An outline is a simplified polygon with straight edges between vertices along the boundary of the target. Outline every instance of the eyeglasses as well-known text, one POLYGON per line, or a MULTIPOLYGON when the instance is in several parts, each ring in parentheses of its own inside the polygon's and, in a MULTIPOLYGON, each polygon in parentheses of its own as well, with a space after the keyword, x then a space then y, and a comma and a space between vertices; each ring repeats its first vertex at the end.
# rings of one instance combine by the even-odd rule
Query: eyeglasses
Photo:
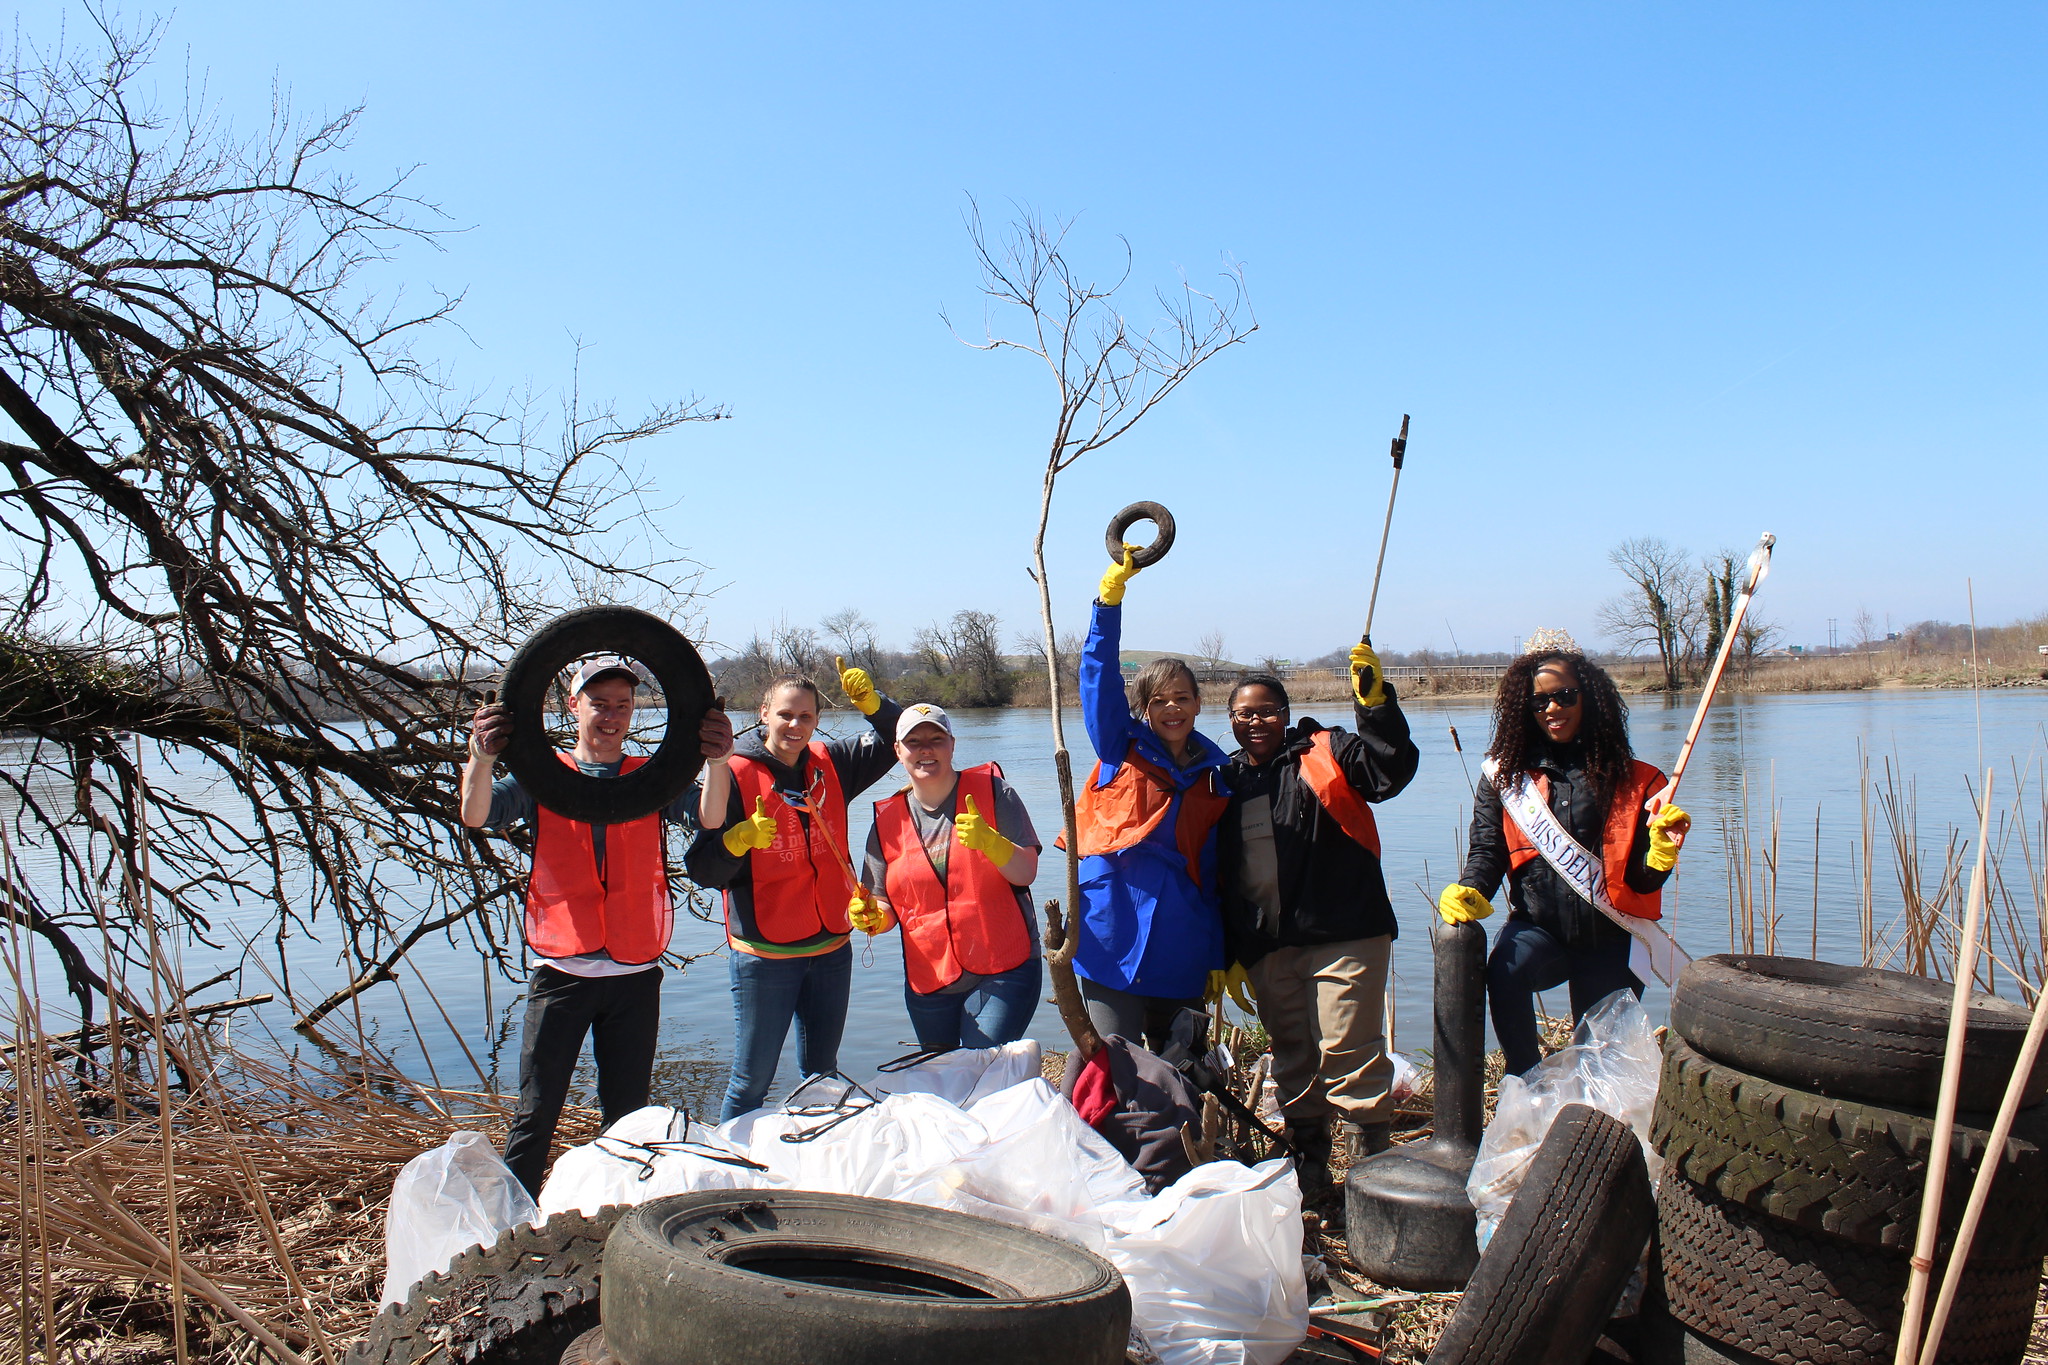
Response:
POLYGON ((1539 714, 1550 708, 1553 704, 1563 709, 1571 709, 1579 704, 1581 692, 1579 688, 1565 688, 1550 692, 1538 692, 1533 695, 1530 702, 1531 711, 1539 714))
POLYGON ((1268 708, 1255 708, 1233 709, 1228 713, 1231 720, 1242 723, 1267 722, 1280 720, 1287 715, 1287 708, 1268 708))

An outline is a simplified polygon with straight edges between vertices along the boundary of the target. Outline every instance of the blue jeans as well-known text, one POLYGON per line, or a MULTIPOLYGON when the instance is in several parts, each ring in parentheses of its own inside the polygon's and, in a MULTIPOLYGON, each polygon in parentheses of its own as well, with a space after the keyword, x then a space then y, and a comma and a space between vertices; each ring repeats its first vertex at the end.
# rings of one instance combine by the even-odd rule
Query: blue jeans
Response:
POLYGON ((838 1070, 838 1052, 847 1015, 853 954, 849 944, 822 955, 794 958, 765 958, 733 949, 729 955, 735 1018, 735 1039, 731 1075, 721 1111, 721 1122, 760 1107, 772 1085, 792 1018, 797 1024, 800 1070, 804 1077, 838 1070))
POLYGON ((1628 968, 1631 940, 1625 935, 1605 936, 1592 949, 1572 950, 1529 918, 1514 913, 1501 928, 1486 966, 1487 995, 1495 1033, 1503 1050, 1508 1074, 1523 1075, 1542 1060, 1533 994, 1568 982, 1574 1022, 1615 990, 1631 989, 1639 998, 1645 987, 1628 968))
POLYGON ((905 1005, 921 1049, 948 1050, 962 1047, 987 1048, 1024 1038, 1039 1002, 1043 978, 1043 960, 1034 952, 1026 961, 1010 971, 986 977, 972 990, 950 994, 920 995, 905 982, 905 1005))

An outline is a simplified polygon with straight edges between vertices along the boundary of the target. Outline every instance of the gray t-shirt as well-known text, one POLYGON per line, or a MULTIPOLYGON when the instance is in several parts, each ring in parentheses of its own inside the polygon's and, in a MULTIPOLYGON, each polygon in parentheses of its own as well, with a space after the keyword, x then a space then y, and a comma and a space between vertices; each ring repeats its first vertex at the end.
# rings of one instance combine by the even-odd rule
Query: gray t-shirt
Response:
POLYGON ((1259 909, 1262 930, 1271 935, 1278 932, 1280 913, 1279 872, 1270 794, 1264 792, 1241 801, 1239 811, 1242 854, 1236 872, 1236 890, 1245 900, 1259 909))
MULTIPOLYGON (((950 858, 956 850, 965 851, 958 843, 954 821, 958 812, 958 781, 937 808, 926 808, 911 790, 907 803, 913 824, 936 874, 943 882, 950 858)), ((995 809, 981 811, 982 816, 1004 837, 1020 847, 1041 848, 1027 809, 1016 792, 1001 776, 991 776, 995 809)), ((865 851, 864 883, 870 890, 886 894, 886 866, 878 827, 871 827, 865 851)), ((1028 887, 1015 887, 1015 892, 1028 935, 1036 942, 1036 923, 1028 887)), ((975 988, 986 978, 964 971, 959 979, 938 993, 961 994, 975 988)))
MULTIPOLYGON (((509 774, 493 781, 490 808, 483 827, 498 830, 523 820, 530 828, 537 825, 538 805, 516 777, 509 774)), ((646 970, 658 964, 619 964, 605 952, 561 958, 536 957, 540 963, 572 975, 590 977, 627 974, 646 970)), ((600 879, 605 874, 607 825, 591 825, 594 857, 600 879)), ((593 763, 577 760, 577 767, 585 775, 602 778, 618 777, 623 762, 593 763)), ((683 823, 690 815, 690 793, 686 792, 662 811, 662 818, 673 823, 683 823)))

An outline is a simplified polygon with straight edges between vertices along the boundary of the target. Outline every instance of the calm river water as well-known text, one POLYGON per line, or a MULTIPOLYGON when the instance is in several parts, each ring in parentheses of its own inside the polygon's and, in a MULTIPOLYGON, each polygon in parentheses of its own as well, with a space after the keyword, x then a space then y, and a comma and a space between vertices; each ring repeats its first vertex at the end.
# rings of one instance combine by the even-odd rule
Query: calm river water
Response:
MULTIPOLYGON (((1679 802, 1695 816, 1695 831, 1666 898, 1666 922, 1695 956, 1729 947, 1730 867, 1722 830, 1747 810, 1760 883, 1774 800, 1782 814, 1778 899, 1780 950, 1805 955, 1817 936, 1819 957, 1859 961, 1860 752, 1881 782, 1887 760, 1917 800, 1916 847, 1938 872, 1953 825, 1974 834, 1971 773, 1998 769, 1993 821, 2010 812, 2016 771, 2025 779, 2033 879, 2041 878, 2042 764, 2048 749, 2048 690, 1991 690, 1979 700, 1967 691, 1885 691, 1739 698, 1715 708, 1679 802)), ((1399 798, 1378 808, 1387 875, 1403 931, 1394 952, 1396 1045, 1406 1051, 1428 1047, 1431 968, 1427 927, 1435 892, 1456 874, 1479 756, 1490 728, 1484 701, 1422 701, 1406 708, 1423 757, 1417 780, 1399 798), (1463 762, 1451 743, 1453 725, 1465 746, 1463 762)), ((361 1000, 365 1030, 402 1065, 459 1087, 476 1084, 472 1053, 493 1085, 516 1085, 520 983, 487 980, 468 948, 429 941, 414 949, 409 974, 430 982, 454 1029, 415 991, 410 1020, 393 986, 377 986, 361 1000)), ((710 953, 665 981, 659 1088, 667 1101, 714 1108, 730 1055, 731 1011, 722 929, 684 915, 672 945, 680 954, 710 953)), ((961 765, 995 759, 1021 792, 1047 841, 1059 826, 1048 712, 1040 708, 956 713, 961 765)), ((903 1007, 900 950, 894 934, 858 952, 842 1066, 854 1075, 915 1046, 903 1007)), ((1668 768, 1690 719, 1693 699, 1646 697, 1633 707, 1632 734, 1640 756, 1668 768)), ((292 985, 300 1000, 317 1000, 345 977, 328 948, 301 938, 293 962, 292 985)), ((1872 802, 1877 841, 1876 918, 1880 930, 1897 916, 1901 898, 1887 831, 1872 802)), ((236 1031, 270 1030, 287 1046, 300 1047, 283 1002, 237 1016, 236 1031)), ((196 981, 238 964, 202 944, 183 946, 185 979, 196 981)), ((276 989, 267 975, 244 962, 237 980, 216 989, 237 994, 276 989)), ((892 777, 854 804, 853 839, 865 840, 871 801, 895 788, 892 777)), ((1062 888, 1063 858, 1045 857, 1035 895, 1041 901, 1062 888)), ((2035 926, 2014 831, 2007 875, 2035 926)), ((1043 1004, 1033 1031, 1053 1046, 1064 1045, 1056 1010, 1043 1004)), ((53 1027, 60 1009, 55 962, 38 964, 53 1027)), ((1079 775, 1088 769, 1085 733, 1075 712, 1066 721, 1079 775)), ((1348 725, 1348 706, 1307 706, 1297 713, 1348 725)), ((1231 747, 1219 706, 1211 706, 1201 728, 1231 747)), ((1661 1020, 1664 992, 1654 988, 1646 1002, 1661 1020)), ((835 712, 827 729, 861 723, 835 712)), ((1565 1009, 1562 990, 1548 1004, 1565 1009)), ((793 1038, 782 1081, 793 1066, 793 1038)))

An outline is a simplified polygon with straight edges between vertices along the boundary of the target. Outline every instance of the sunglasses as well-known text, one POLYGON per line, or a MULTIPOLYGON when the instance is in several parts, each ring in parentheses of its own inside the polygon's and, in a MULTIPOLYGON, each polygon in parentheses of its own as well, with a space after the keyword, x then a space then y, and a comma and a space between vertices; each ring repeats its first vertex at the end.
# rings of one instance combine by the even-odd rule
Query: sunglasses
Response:
POLYGON ((1553 704, 1563 709, 1571 709, 1579 704, 1581 693, 1579 688, 1565 688, 1546 693, 1537 693, 1532 696, 1530 703, 1531 711, 1539 714, 1550 708, 1553 704))

